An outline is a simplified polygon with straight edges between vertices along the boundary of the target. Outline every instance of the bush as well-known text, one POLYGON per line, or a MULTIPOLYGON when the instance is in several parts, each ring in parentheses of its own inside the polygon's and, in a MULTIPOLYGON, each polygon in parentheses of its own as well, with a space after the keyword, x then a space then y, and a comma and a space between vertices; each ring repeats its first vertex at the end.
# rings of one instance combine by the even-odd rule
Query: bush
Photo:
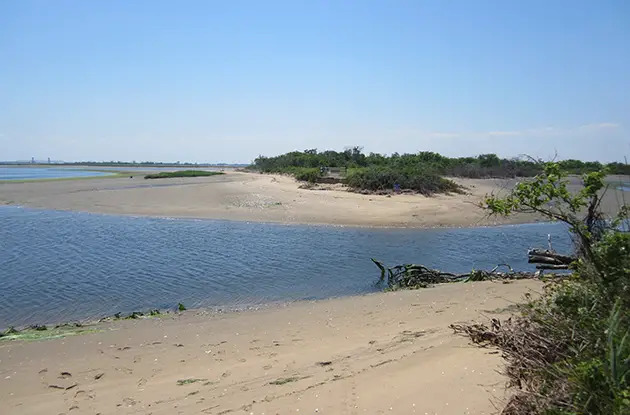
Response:
POLYGON ((321 176, 322 176, 320 168, 302 168, 300 169, 295 169, 293 174, 296 180, 309 182, 310 183, 316 183, 321 176))
MULTIPOLYGON (((595 170, 583 176, 584 188, 574 195, 568 190, 565 170, 557 162, 544 165, 544 171, 530 182, 519 184, 506 198, 488 197, 484 204, 492 213, 505 214, 531 211, 568 224, 575 238, 578 260, 573 264, 574 272, 568 279, 548 285, 540 299, 528 302, 521 315, 502 323, 494 319, 491 328, 484 325, 451 326, 457 331, 469 335, 474 342, 493 344, 501 349, 507 362, 506 373, 509 379, 509 386, 518 388, 503 411, 504 414, 610 414, 615 415, 630 414, 630 234, 620 231, 618 225, 627 220, 628 208, 622 205, 616 218, 605 220, 599 206, 601 192, 604 187, 604 172, 595 170)), ((567 167, 594 169, 598 166, 570 160, 567 167)))
MULTIPOLYGON (((295 151, 273 157, 258 156, 254 161, 250 168, 265 173, 286 173, 289 168, 318 168, 322 167, 343 168, 386 167, 396 170, 408 168, 416 168, 429 169, 441 175, 477 178, 485 178, 490 177, 499 178, 530 177, 540 173, 542 169, 541 163, 528 158, 503 159, 494 154, 484 154, 472 157, 449 158, 434 152, 424 151, 411 154, 402 154, 394 153, 388 156, 376 153, 362 154, 362 147, 353 147, 340 152, 330 150, 319 152, 315 149, 310 149, 302 151, 295 151)), ((584 162, 577 160, 566 160, 559 163, 561 168, 572 174, 580 174, 601 170, 602 164, 598 162, 584 162)), ((619 163, 611 163, 606 166, 612 174, 630 174, 630 166, 619 163)))
POLYGON ((454 192, 461 192, 460 186, 448 179, 443 178, 434 172, 418 169, 409 168, 397 169, 386 167, 369 167, 349 170, 346 177, 345 182, 349 187, 358 190, 380 191, 393 190, 397 184, 402 190, 413 190, 425 195, 430 195, 435 193, 454 192))

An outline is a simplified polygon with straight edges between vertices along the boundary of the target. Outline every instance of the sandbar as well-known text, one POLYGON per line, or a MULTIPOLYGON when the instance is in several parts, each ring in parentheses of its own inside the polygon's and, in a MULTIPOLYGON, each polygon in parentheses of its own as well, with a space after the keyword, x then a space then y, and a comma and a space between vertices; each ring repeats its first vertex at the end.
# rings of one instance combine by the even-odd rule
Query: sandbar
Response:
MULTIPOLYGON (((538 222, 541 218, 534 215, 517 215, 507 218, 489 216, 477 206, 486 194, 507 192, 518 180, 510 179, 453 179, 466 188, 465 194, 441 194, 430 197, 416 194, 370 195, 349 192, 339 186, 331 186, 331 190, 304 190, 292 177, 228 171, 224 176, 146 180, 137 172, 133 177, 99 178, 11 183, 6 181, 0 183, 0 204, 59 210, 65 210, 122 215, 134 215, 185 218, 200 218, 296 224, 319 224, 349 226, 422 228, 437 227, 482 226, 509 223, 538 222)), ((611 189, 607 194, 603 204, 612 210, 619 205, 623 192, 611 189)))

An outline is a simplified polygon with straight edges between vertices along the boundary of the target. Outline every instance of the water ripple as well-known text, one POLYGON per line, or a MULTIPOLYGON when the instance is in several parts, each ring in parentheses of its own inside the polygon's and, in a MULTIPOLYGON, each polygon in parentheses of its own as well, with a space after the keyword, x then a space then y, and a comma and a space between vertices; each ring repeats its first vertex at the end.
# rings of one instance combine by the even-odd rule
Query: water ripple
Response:
POLYGON ((557 249, 567 249, 569 241, 565 228, 558 224, 539 224, 469 229, 397 230, 263 224, 206 220, 171 220, 137 217, 123 217, 27 209, 0 206, 0 327, 91 318, 122 312, 175 306, 178 302, 197 307, 236 308, 281 301, 323 298, 371 292, 378 273, 369 258, 377 257, 389 264, 415 262, 456 272, 493 267, 496 263, 506 262, 518 269, 532 269, 526 262, 526 250, 532 246, 545 246, 548 232, 555 236, 557 249))

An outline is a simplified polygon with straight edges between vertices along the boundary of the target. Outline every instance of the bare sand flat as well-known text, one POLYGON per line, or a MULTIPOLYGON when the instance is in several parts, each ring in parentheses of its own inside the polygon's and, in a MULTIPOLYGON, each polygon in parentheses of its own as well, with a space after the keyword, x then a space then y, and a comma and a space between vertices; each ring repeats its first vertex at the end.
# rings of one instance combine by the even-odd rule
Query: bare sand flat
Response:
POLYGON ((223 176, 153 180, 144 180, 140 174, 130 178, 103 178, 13 183, 7 182, 0 183, 0 203, 41 208, 112 214, 221 219, 288 223, 399 227, 472 226, 502 223, 532 222, 538 218, 524 216, 505 219, 487 219, 484 212, 475 205, 485 194, 511 187, 514 181, 498 180, 457 180, 468 189, 468 194, 438 195, 431 197, 410 194, 396 195, 389 197, 382 195, 365 195, 338 190, 313 190, 301 189, 296 181, 287 176, 229 172, 223 176))
MULTIPOLYGON (((13 183, 0 182, 0 204, 20 205, 41 208, 113 214, 222 219, 245 221, 359 226, 398 227, 477 226, 507 223, 522 223, 538 221, 539 217, 532 215, 516 215, 509 218, 486 217, 486 213, 476 206, 486 194, 506 191, 514 186, 517 180, 495 179, 454 179, 466 188, 466 194, 438 195, 431 197, 413 194, 386 195, 364 195, 341 190, 314 190, 300 189, 298 182, 288 176, 245 173, 231 171, 223 176, 146 180, 138 173, 132 178, 103 178, 13 183)), ((611 189, 607 194, 603 204, 604 210, 615 211, 623 197, 623 192, 611 189)))
POLYGON ((500 313, 507 318, 506 307, 521 300, 526 292, 541 290, 541 282, 520 281, 509 284, 494 282, 450 284, 422 290, 384 293, 314 302, 301 302, 278 308, 220 315, 191 311, 175 317, 100 323, 101 332, 37 342, 0 342, 0 414, 225 414, 229 413, 262 414, 313 413, 336 414, 426 414, 489 414, 504 396, 504 378, 499 373, 502 358, 495 351, 470 346, 467 339, 454 335, 447 325, 456 322, 487 319, 500 313))

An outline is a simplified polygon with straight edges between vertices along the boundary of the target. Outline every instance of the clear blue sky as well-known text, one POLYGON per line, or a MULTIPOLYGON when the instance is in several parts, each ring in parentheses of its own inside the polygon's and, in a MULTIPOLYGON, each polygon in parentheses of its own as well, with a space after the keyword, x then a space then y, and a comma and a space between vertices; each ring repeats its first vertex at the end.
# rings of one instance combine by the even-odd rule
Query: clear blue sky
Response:
POLYGON ((133 160, 248 162, 259 154, 272 155, 296 149, 338 149, 359 144, 368 152, 412 152, 430 150, 453 156, 495 152, 502 156, 531 155, 549 158, 556 149, 561 158, 620 160, 630 155, 630 1, 391 1, 54 1, 0 0, 0 159, 133 160))

